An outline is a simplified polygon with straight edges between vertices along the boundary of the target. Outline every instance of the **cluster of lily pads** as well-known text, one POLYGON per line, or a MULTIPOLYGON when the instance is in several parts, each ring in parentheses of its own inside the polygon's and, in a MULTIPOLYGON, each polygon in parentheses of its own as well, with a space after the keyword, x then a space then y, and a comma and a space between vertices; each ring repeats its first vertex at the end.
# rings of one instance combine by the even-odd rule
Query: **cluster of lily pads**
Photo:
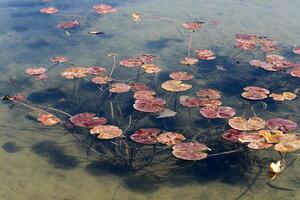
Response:
MULTIPOLYGON (((199 91, 193 96, 183 95, 177 96, 180 92, 185 92, 191 89, 193 85, 189 82, 197 76, 197 70, 194 74, 184 71, 176 71, 169 74, 170 79, 161 84, 161 88, 168 92, 175 93, 175 104, 174 109, 168 117, 176 115, 177 99, 181 105, 189 109, 189 121, 190 119, 190 109, 198 109, 200 115, 209 120, 221 119, 228 120, 228 126, 232 127, 219 136, 227 142, 240 144, 252 150, 260 150, 272 147, 279 153, 288 153, 300 149, 300 137, 294 132, 297 128, 297 123, 288 119, 276 118, 266 120, 257 116, 248 118, 237 116, 234 108, 222 105, 222 92, 212 88, 206 88, 199 91)), ((142 54, 132 58, 124 58, 119 61, 119 66, 116 60, 117 54, 109 54, 114 63, 110 71, 106 68, 101 66, 75 66, 69 62, 69 58, 62 56, 57 56, 50 59, 56 65, 61 64, 72 65, 61 71, 61 76, 67 79, 82 79, 97 86, 102 93, 108 92, 110 97, 116 94, 131 92, 134 102, 132 106, 136 112, 146 113, 161 113, 174 108, 167 108, 168 101, 158 96, 156 91, 138 80, 145 74, 157 74, 161 72, 162 68, 155 63, 155 56, 150 54, 142 54), (136 70, 138 76, 129 80, 117 80, 114 76, 114 71, 121 67, 136 70)), ((108 119, 89 112, 78 113, 74 116, 59 110, 60 114, 64 113, 68 117, 66 121, 55 115, 56 109, 53 113, 39 109, 40 115, 37 120, 47 126, 69 123, 88 130, 90 135, 100 140, 123 140, 126 148, 131 150, 128 140, 143 145, 166 145, 172 148, 172 155, 179 159, 196 161, 207 158, 211 149, 205 144, 192 138, 188 138, 186 134, 170 131, 163 131, 155 127, 141 128, 130 134, 115 125, 108 119)), ((190 31, 188 50, 188 55, 179 62, 183 65, 195 65, 202 60, 209 61, 217 58, 211 50, 205 49, 196 49, 194 58, 191 53, 192 34, 203 27, 204 22, 183 22, 183 29, 190 31)), ((266 61, 250 60, 249 64, 274 72, 288 69, 291 75, 300 78, 300 72, 299 64, 290 62, 278 54, 267 54, 266 61)), ((277 51, 277 43, 271 39, 254 35, 237 34, 235 47, 243 50, 253 50, 259 46, 261 50, 267 53, 277 51)), ((241 96, 248 100, 262 100, 270 97, 277 101, 294 100, 298 96, 293 92, 271 93, 268 89, 256 86, 248 86, 241 92, 241 96)), ((25 71, 29 76, 39 80, 46 80, 50 68, 42 67, 30 67, 25 71)), ((20 93, 13 96, 7 96, 3 99, 9 100, 14 103, 22 105, 32 109, 36 108, 20 93)), ((113 13, 118 11, 110 5, 100 4, 92 7, 96 12, 102 14, 113 13)), ((70 29, 80 25, 79 21, 75 20, 58 24, 57 28, 70 29)), ((54 6, 40 9, 41 13, 52 14, 59 12, 54 6)), ((132 18, 136 21, 141 19, 139 13, 132 13, 132 18)), ((278 170, 270 170, 276 174, 282 173, 282 168, 278 170)), ((300 50, 295 48, 294 53, 299 54, 300 50)))

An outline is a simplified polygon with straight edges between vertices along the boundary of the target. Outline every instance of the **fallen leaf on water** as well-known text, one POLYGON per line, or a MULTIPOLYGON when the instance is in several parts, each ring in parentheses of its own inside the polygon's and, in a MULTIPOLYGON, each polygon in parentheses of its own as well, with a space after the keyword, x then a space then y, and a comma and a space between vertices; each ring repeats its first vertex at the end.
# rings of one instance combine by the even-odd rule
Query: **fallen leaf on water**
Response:
POLYGON ((160 115, 155 118, 164 118, 176 116, 177 112, 174 111, 170 109, 165 108, 167 109, 165 109, 158 114, 160 115))

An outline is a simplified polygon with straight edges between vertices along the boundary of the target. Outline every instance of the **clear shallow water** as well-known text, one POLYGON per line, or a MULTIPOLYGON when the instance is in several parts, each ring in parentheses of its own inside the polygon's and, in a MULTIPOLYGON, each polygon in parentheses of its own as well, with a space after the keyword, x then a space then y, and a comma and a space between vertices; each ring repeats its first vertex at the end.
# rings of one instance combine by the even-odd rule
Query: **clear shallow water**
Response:
MULTIPOLYGON (((234 48, 236 33, 246 33, 269 37, 279 42, 280 54, 295 62, 300 59, 291 52, 292 44, 300 44, 298 23, 300 2, 296 1, 230 1, 104 1, 118 9, 117 14, 99 15, 91 9, 93 5, 104 2, 92 1, 57 1, 46 3, 37 1, 1 1, 0 36, 1 49, 0 66, 1 96, 18 92, 26 92, 29 101, 37 105, 45 105, 64 110, 73 114, 99 111, 102 116, 110 117, 109 104, 101 102, 97 97, 98 90, 95 86, 82 81, 79 87, 80 97, 72 96, 75 81, 62 79, 60 74, 68 65, 60 65, 52 69, 45 86, 40 82, 26 79, 25 68, 32 66, 51 66, 49 58, 58 55, 68 56, 72 63, 85 66, 100 65, 109 69, 113 61, 105 55, 114 52, 118 54, 118 60, 144 53, 150 53, 159 57, 158 64, 164 69, 157 77, 143 76, 141 80, 157 90, 160 97, 167 98, 169 94, 161 89, 159 84, 169 79, 168 75, 171 71, 180 70, 189 71, 190 68, 180 65, 179 61, 187 55, 187 41, 189 34, 180 27, 183 22, 197 20, 206 22, 203 29, 193 35, 192 52, 197 48, 207 48, 213 50, 217 56, 216 61, 202 62, 197 66, 198 73, 202 76, 192 81, 193 89, 185 94, 190 94, 203 88, 216 88, 224 93, 223 104, 237 109, 239 115, 243 114, 244 108, 240 103, 239 95, 243 87, 255 84, 277 91, 293 90, 299 86, 299 81, 285 75, 282 80, 289 83, 285 88, 272 73, 256 69, 248 64, 252 54, 258 58, 262 58, 263 54, 244 52, 234 60, 230 58, 239 51, 234 48), (62 30, 55 28, 58 22, 77 19, 81 22, 81 27, 70 31, 68 35, 62 30), (55 6, 61 11, 53 15, 44 15, 38 12, 41 7, 55 6), (131 21, 129 14, 133 12, 140 12, 143 20, 137 24, 131 21), (94 36, 86 33, 94 28, 106 34, 94 36), (223 65, 228 71, 218 71, 215 65, 223 65), (212 20, 219 20, 220 24, 216 26, 212 24, 212 20), (176 28, 180 29, 184 35, 184 40, 176 28)), ((295 183, 300 174, 298 160, 272 184, 293 190, 275 189, 266 184, 269 180, 266 167, 255 166, 249 167, 236 155, 212 158, 198 162, 196 165, 166 178, 161 165, 149 165, 148 171, 159 171, 160 177, 154 177, 148 173, 134 173, 126 168, 100 161, 93 152, 86 156, 86 147, 79 143, 69 131, 59 126, 45 127, 28 117, 28 110, 18 107, 11 109, 4 102, 1 106, 1 131, 0 170, 1 176, 0 199, 7 199, 151 199, 238 199, 241 195, 243 199, 297 199, 299 184, 295 183)), ((190 133, 183 127, 183 121, 186 125, 187 111, 179 106, 177 117, 159 121, 147 116, 130 128, 130 133, 141 127, 161 127, 166 130, 181 131, 189 136, 208 127, 207 121, 194 110, 192 114, 194 132, 190 133)), ((267 111, 257 110, 258 115, 267 119, 274 117, 289 117, 299 123, 299 99, 290 102, 278 103, 267 101, 268 107, 267 111)), ((116 98, 114 104, 119 104, 125 114, 132 111, 130 94, 122 94, 116 98)), ((114 76, 120 79, 128 79, 136 75, 136 71, 117 66, 114 76)), ((255 156, 280 158, 267 151, 255 156)), ((223 121, 215 120, 213 124, 227 124, 223 121)), ((216 130, 216 139, 222 130, 216 130)), ((128 121, 124 120, 115 122, 122 124, 128 121)), ((178 165, 189 165, 179 161, 178 165)), ((222 150, 218 145, 210 144, 222 150)))

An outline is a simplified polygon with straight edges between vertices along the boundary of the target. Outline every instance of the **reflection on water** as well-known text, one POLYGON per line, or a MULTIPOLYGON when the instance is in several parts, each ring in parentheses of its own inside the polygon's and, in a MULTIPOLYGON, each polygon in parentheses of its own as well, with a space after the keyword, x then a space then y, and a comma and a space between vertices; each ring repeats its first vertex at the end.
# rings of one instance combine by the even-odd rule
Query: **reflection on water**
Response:
POLYGON ((64 200, 89 199, 131 199, 274 199, 297 199, 300 187, 297 153, 286 158, 288 168, 272 182, 268 176, 268 163, 281 158, 273 150, 259 151, 237 151, 229 154, 212 156, 200 161, 184 161, 171 156, 171 149, 162 145, 140 145, 127 138, 140 128, 155 127, 163 130, 183 133, 187 140, 197 140, 208 145, 212 150, 208 151, 208 155, 235 150, 238 146, 221 140, 220 136, 228 127, 227 120, 221 119, 208 120, 200 115, 198 109, 188 109, 175 101, 175 96, 192 95, 203 88, 212 88, 222 91, 222 104, 235 108, 238 116, 244 115, 248 117, 255 115, 267 119, 278 117, 289 119, 299 123, 299 97, 291 101, 277 102, 269 98, 258 103, 243 99, 239 96, 246 86, 253 85, 264 87, 272 92, 297 91, 299 86, 299 79, 292 77, 285 71, 274 73, 249 65, 248 61, 254 58, 264 60, 266 55, 260 50, 239 52, 235 47, 235 33, 255 34, 259 36, 266 36, 279 42, 277 53, 294 63, 299 62, 299 56, 292 53, 293 44, 300 45, 298 21, 300 2, 293 0, 286 2, 274 0, 266 2, 255 0, 250 2, 238 0, 218 1, 173 0, 155 1, 69 1, 57 0, 46 2, 37 0, 17 1, 0 0, 1 51, 0 60, 0 96, 22 93, 26 94, 26 102, 48 112, 56 114, 64 121, 64 125, 44 126, 36 120, 41 111, 3 101, 0 106, 1 158, 0 170, 1 176, 0 199, 60 199, 64 200), (111 95, 105 88, 91 82, 89 78, 74 80, 64 79, 60 74, 67 68, 73 66, 104 66, 110 74, 113 64, 113 57, 106 55, 116 53, 117 64, 113 76, 114 80, 139 80, 156 92, 156 96, 167 100, 167 108, 176 110, 177 115, 172 117, 157 119, 157 115, 139 112, 133 109, 134 100, 131 92, 111 95), (84 112, 91 112, 108 119, 109 124, 114 124, 122 129, 126 138, 109 140, 100 140, 89 134, 89 129, 77 127, 68 121, 68 116, 56 110, 62 110, 71 116, 84 112), (193 33, 191 45, 191 57, 197 48, 213 50, 217 58, 209 61, 202 61, 192 66, 181 65, 179 61, 188 55, 188 41, 191 33, 182 28, 182 22, 201 21, 205 22, 202 29, 193 33), (118 64, 124 58, 133 57, 145 53, 155 55, 155 64, 159 65, 162 71, 158 74, 145 74, 135 69, 126 69, 118 64), (185 82, 194 86, 191 90, 172 95, 161 88, 161 84, 170 79, 169 74, 174 71, 185 71, 194 75, 193 79, 185 82), (42 66, 48 69, 46 81, 36 80, 25 73, 26 69, 33 66, 42 66), (111 4, 118 12, 104 15, 96 13, 91 7, 101 3, 111 4), (78 20, 81 26, 66 30, 57 28, 57 23, 78 20), (67 63, 53 64, 49 59, 58 55, 67 56, 71 60, 67 63), (51 15, 39 13, 40 8, 54 6, 59 9, 58 13, 51 15), (137 23, 132 20, 130 14, 135 12, 141 13, 141 20, 137 23), (105 34, 89 34, 90 31, 99 31, 105 34))

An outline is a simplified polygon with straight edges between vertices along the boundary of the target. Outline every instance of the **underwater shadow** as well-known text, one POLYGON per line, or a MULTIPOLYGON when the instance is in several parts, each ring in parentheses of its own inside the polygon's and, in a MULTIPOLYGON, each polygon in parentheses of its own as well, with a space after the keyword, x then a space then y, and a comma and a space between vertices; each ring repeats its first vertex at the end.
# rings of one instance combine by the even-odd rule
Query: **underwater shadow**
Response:
POLYGON ((47 159, 49 163, 53 165, 56 168, 64 170, 69 170, 74 168, 78 166, 79 162, 75 157, 65 154, 64 150, 53 142, 51 141, 42 141, 35 144, 31 147, 31 150, 38 155, 42 157, 47 159))

